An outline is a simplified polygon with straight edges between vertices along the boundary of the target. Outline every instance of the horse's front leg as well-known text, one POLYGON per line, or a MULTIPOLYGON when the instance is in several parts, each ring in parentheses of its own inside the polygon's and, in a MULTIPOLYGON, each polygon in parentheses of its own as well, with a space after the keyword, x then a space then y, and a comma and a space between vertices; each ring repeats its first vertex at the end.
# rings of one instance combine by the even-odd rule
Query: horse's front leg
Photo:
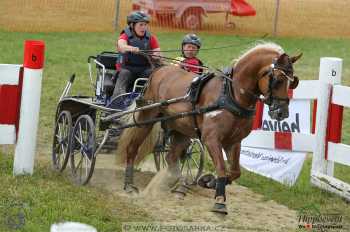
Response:
POLYGON ((239 178, 241 174, 240 169, 240 158, 241 144, 240 142, 233 145, 226 149, 225 150, 227 154, 227 159, 229 164, 228 179, 228 183, 230 184, 235 180, 239 178))
POLYGON ((224 214, 227 214, 225 188, 227 183, 227 179, 225 167, 225 163, 223 157, 222 149, 222 145, 219 139, 217 131, 212 129, 213 130, 204 130, 202 138, 207 148, 215 166, 217 174, 216 184, 215 191, 216 189, 215 198, 215 203, 212 211, 224 214))

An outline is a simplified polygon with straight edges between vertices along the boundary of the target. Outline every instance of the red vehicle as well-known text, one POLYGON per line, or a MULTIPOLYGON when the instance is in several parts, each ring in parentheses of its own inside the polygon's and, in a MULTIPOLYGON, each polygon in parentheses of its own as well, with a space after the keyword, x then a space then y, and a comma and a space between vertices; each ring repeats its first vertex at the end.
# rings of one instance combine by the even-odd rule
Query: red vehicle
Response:
POLYGON ((244 0, 173 0, 133 0, 133 10, 142 10, 155 17, 160 24, 172 25, 176 24, 189 29, 197 29, 201 28, 203 21, 203 17, 207 17, 209 13, 226 13, 226 21, 227 23, 229 13, 238 16, 254 16, 256 13, 255 9, 244 0))

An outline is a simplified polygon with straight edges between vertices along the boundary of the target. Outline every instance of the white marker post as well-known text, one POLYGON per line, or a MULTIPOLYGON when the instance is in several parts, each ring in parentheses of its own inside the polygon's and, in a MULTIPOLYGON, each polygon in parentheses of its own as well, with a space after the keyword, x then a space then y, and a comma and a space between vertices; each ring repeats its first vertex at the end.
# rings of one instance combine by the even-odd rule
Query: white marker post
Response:
POLYGON ((19 129, 17 142, 15 150, 14 165, 14 169, 13 171, 14 175, 33 174, 36 145, 37 132, 39 119, 40 102, 42 78, 44 59, 44 54, 45 46, 43 41, 25 41, 24 62, 24 67, 22 91, 20 111, 19 129))
POLYGON ((333 85, 341 84, 342 64, 342 59, 338 58, 327 57, 323 57, 320 61, 319 79, 320 83, 319 98, 318 96, 316 119, 316 144, 314 153, 313 157, 312 168, 312 172, 325 174, 333 176, 334 162, 330 161, 327 161, 327 145, 329 137, 328 125, 329 111, 329 107, 332 107, 330 103, 331 94, 331 90, 333 85))

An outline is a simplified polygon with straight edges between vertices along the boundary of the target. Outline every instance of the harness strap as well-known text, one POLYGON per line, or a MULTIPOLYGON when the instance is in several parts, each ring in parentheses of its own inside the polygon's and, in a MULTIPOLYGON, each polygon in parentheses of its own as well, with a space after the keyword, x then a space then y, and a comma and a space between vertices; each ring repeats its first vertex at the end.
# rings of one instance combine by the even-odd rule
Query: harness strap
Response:
MULTIPOLYGON (((189 88, 188 93, 190 97, 190 100, 192 104, 192 111, 195 111, 196 109, 196 103, 197 103, 201 92, 206 83, 216 75, 213 73, 207 73, 196 77, 192 82, 190 87, 189 88)), ((197 117, 196 116, 198 115, 193 114, 194 128, 198 138, 201 139, 201 132, 198 125, 197 117)))
POLYGON ((223 79, 223 85, 222 89, 221 94, 217 102, 218 107, 221 108, 225 109, 229 111, 235 115, 239 117, 247 118, 251 117, 255 115, 255 108, 253 109, 247 109, 243 107, 234 99, 232 86, 231 85, 227 79, 225 79, 227 78, 223 79))
MULTIPOLYGON (((167 116, 159 117, 139 122, 137 122, 134 116, 134 123, 129 124, 118 127, 115 129, 122 129, 131 127, 135 126, 140 127, 151 124, 161 121, 175 120, 179 118, 182 118, 190 116, 194 117, 194 123, 196 132, 198 137, 201 138, 201 133, 198 124, 196 116, 202 114, 220 109, 225 109, 238 117, 247 118, 251 117, 255 115, 255 109, 247 109, 243 107, 234 99, 233 94, 233 90, 229 81, 224 77, 221 93, 218 100, 213 104, 206 107, 200 108, 196 108, 196 102, 192 102, 192 111, 186 112, 182 112, 171 116, 167 116)), ((163 106, 169 104, 164 102, 160 102, 158 106, 163 106)))
MULTIPOLYGON (((197 117, 196 116, 198 115, 193 114, 192 118, 193 116, 194 125, 194 129, 196 133, 198 138, 201 140, 201 132, 198 125, 197 117)), ((196 103, 192 102, 192 109, 195 110, 196 106, 195 108, 195 104, 196 103)))

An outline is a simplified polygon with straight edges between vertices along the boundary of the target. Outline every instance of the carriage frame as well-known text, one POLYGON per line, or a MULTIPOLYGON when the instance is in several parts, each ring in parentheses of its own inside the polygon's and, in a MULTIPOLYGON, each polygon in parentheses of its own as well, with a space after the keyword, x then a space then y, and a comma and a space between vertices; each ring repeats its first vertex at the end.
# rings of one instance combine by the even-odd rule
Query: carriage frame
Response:
MULTIPOLYGON (((84 185, 88 183, 93 174, 96 161, 98 154, 104 150, 109 152, 117 147, 116 143, 109 144, 108 141, 118 141, 119 136, 125 128, 137 126, 142 126, 133 123, 129 124, 122 121, 120 117, 124 115, 130 114, 147 109, 160 106, 165 103, 156 103, 146 106, 129 109, 131 105, 135 104, 136 99, 142 91, 148 79, 144 78, 138 78, 135 82, 131 92, 112 98, 113 90, 118 73, 115 67, 119 60, 121 55, 115 52, 102 52, 96 56, 88 56, 89 79, 94 92, 93 96, 70 95, 70 91, 75 79, 75 74, 71 76, 64 89, 60 98, 56 109, 54 133, 52 147, 52 163, 55 170, 62 173, 68 165, 70 167, 72 175, 72 180, 75 184, 84 185), (96 74, 94 78, 94 70, 96 74)), ((205 149, 199 139, 191 139, 191 143, 184 154, 181 157, 181 170, 185 178, 186 184, 196 184, 197 180, 203 172, 205 155, 205 149)), ((158 136, 158 140, 153 152, 155 167, 157 171, 167 166, 165 159, 167 153, 171 142, 171 136, 165 130, 158 136)), ((159 121, 174 120, 171 118, 167 119, 161 118, 149 122, 145 122, 144 125, 151 124, 159 121)), ((182 99, 169 99, 168 104, 176 102, 182 99)))

